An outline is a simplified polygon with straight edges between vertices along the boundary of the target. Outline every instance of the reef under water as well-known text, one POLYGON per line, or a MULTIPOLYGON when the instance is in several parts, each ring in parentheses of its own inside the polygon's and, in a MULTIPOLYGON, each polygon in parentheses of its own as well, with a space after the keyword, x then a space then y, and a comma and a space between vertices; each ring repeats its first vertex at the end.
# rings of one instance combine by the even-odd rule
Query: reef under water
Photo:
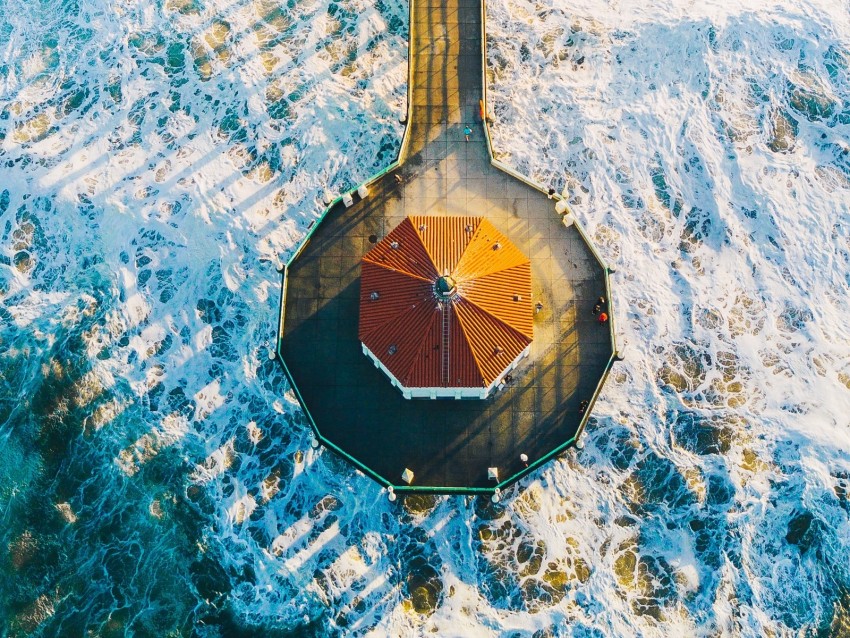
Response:
POLYGON ((575 213, 612 266, 616 319, 627 359, 617 364, 594 410, 581 450, 569 451, 507 492, 499 504, 471 497, 407 497, 392 504, 378 486, 325 449, 311 449, 309 428, 271 351, 276 337, 281 266, 321 212, 321 192, 348 189, 395 159, 401 140, 407 88, 407 4, 398 0, 156 0, 0 0, 0 636, 612 636, 850 636, 850 294, 850 14, 833 0, 752 1, 744 9, 727 3, 486 0, 488 83, 494 143, 501 161, 567 194, 575 213))

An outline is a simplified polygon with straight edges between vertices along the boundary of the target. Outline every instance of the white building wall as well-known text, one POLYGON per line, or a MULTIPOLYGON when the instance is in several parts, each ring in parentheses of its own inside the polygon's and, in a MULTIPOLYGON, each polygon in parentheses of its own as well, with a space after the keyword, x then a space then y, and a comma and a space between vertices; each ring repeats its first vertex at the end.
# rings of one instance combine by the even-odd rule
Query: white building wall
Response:
POLYGON ((372 360, 376 367, 382 370, 389 378, 393 386, 398 387, 405 399, 442 399, 446 398, 461 399, 484 399, 496 388, 501 388, 504 383, 504 377, 516 368, 520 361, 530 353, 530 343, 503 372, 486 388, 480 387, 420 388, 422 387, 409 388, 403 385, 381 361, 361 342, 362 352, 372 360))

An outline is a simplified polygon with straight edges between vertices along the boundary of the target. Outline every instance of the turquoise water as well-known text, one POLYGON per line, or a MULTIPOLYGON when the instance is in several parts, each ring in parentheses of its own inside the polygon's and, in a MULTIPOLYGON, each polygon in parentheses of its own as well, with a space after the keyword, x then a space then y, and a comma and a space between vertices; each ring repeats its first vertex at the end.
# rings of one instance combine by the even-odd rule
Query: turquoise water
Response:
POLYGON ((585 449, 570 452, 511 490, 500 505, 470 498, 411 498, 392 506, 378 487, 325 450, 311 450, 309 429, 269 351, 275 338, 281 265, 321 211, 321 192, 349 189, 396 156, 406 89, 406 4, 392 0, 275 0, 0 1, 0 636, 685 636, 847 636, 850 487, 848 316, 850 197, 847 156, 850 50, 849 18, 831 1, 774 5, 761 0, 747 12, 709 2, 575 3, 487 2, 495 144, 512 164, 567 192, 575 211, 617 273, 613 285, 627 359, 615 369, 587 429, 585 449))
MULTIPOLYGON (((356 15, 354 6, 327 2, 295 6, 263 1, 247 3, 9 1, 0 3, 0 306, 0 548, 0 636, 240 635, 255 624, 285 635, 311 624, 321 633, 324 605, 284 576, 274 577, 274 595, 299 602, 295 608, 251 621, 257 567, 238 558, 245 542, 264 542, 263 501, 293 479, 294 455, 305 447, 306 428, 284 396, 286 385, 278 366, 266 356, 276 330, 279 277, 275 268, 311 219, 319 182, 343 184, 371 172, 344 154, 359 139, 368 158, 372 141, 394 140, 369 160, 384 164, 396 152, 399 136, 397 113, 406 71, 402 7, 394 5, 356 15), (249 494, 261 503, 248 520, 233 521, 234 501, 249 494), (362 36, 381 64, 359 69, 352 58, 362 36), (316 101, 345 111, 345 121, 316 117, 316 101), (362 91, 374 72, 387 87, 378 97, 362 91), (232 455, 220 473, 206 476, 222 448, 232 455), (324 22, 323 35, 303 36, 317 20, 324 22)), ((325 495, 298 491, 285 504, 297 521, 325 495)))

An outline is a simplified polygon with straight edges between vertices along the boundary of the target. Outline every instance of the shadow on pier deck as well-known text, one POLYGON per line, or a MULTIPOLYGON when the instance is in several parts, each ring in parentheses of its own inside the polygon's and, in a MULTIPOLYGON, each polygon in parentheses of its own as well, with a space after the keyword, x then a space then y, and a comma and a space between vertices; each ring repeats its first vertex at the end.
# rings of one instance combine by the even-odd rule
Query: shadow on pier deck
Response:
POLYGON ((407 153, 400 168, 369 185, 370 194, 347 209, 341 202, 333 206, 286 269, 279 354, 319 437, 383 484, 394 484, 398 490, 492 491, 497 484, 487 480, 487 467, 499 467, 500 479, 514 480, 526 471, 519 454, 527 454, 532 470, 574 439, 584 420, 579 404, 594 399, 614 356, 611 324, 600 324, 591 311, 598 296, 607 296, 607 273, 576 226, 566 227, 547 195, 491 165, 479 112, 482 87, 482 15, 479 0, 413 0, 411 11, 411 103, 407 153), (408 215, 469 215, 486 217, 532 260, 533 301, 543 306, 534 316, 534 339, 529 357, 514 371, 511 382, 486 400, 406 400, 361 351, 358 339, 359 263, 366 252, 408 215), (400 479, 405 467, 416 473, 410 489, 400 479), (474 129, 470 142, 465 141, 464 126, 474 129))

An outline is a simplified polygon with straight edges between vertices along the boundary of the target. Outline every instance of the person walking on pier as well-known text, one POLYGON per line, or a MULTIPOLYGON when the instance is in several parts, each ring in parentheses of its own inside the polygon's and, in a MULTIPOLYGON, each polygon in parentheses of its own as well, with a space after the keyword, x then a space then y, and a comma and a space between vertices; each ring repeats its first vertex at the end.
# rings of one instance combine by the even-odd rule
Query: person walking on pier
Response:
POLYGON ((466 142, 470 142, 470 135, 472 134, 472 130, 468 125, 464 127, 464 132, 463 130, 465 136, 466 142))
POLYGON ((593 308, 593 315, 597 315, 605 308, 606 302, 605 298, 601 295, 596 302, 593 308))

